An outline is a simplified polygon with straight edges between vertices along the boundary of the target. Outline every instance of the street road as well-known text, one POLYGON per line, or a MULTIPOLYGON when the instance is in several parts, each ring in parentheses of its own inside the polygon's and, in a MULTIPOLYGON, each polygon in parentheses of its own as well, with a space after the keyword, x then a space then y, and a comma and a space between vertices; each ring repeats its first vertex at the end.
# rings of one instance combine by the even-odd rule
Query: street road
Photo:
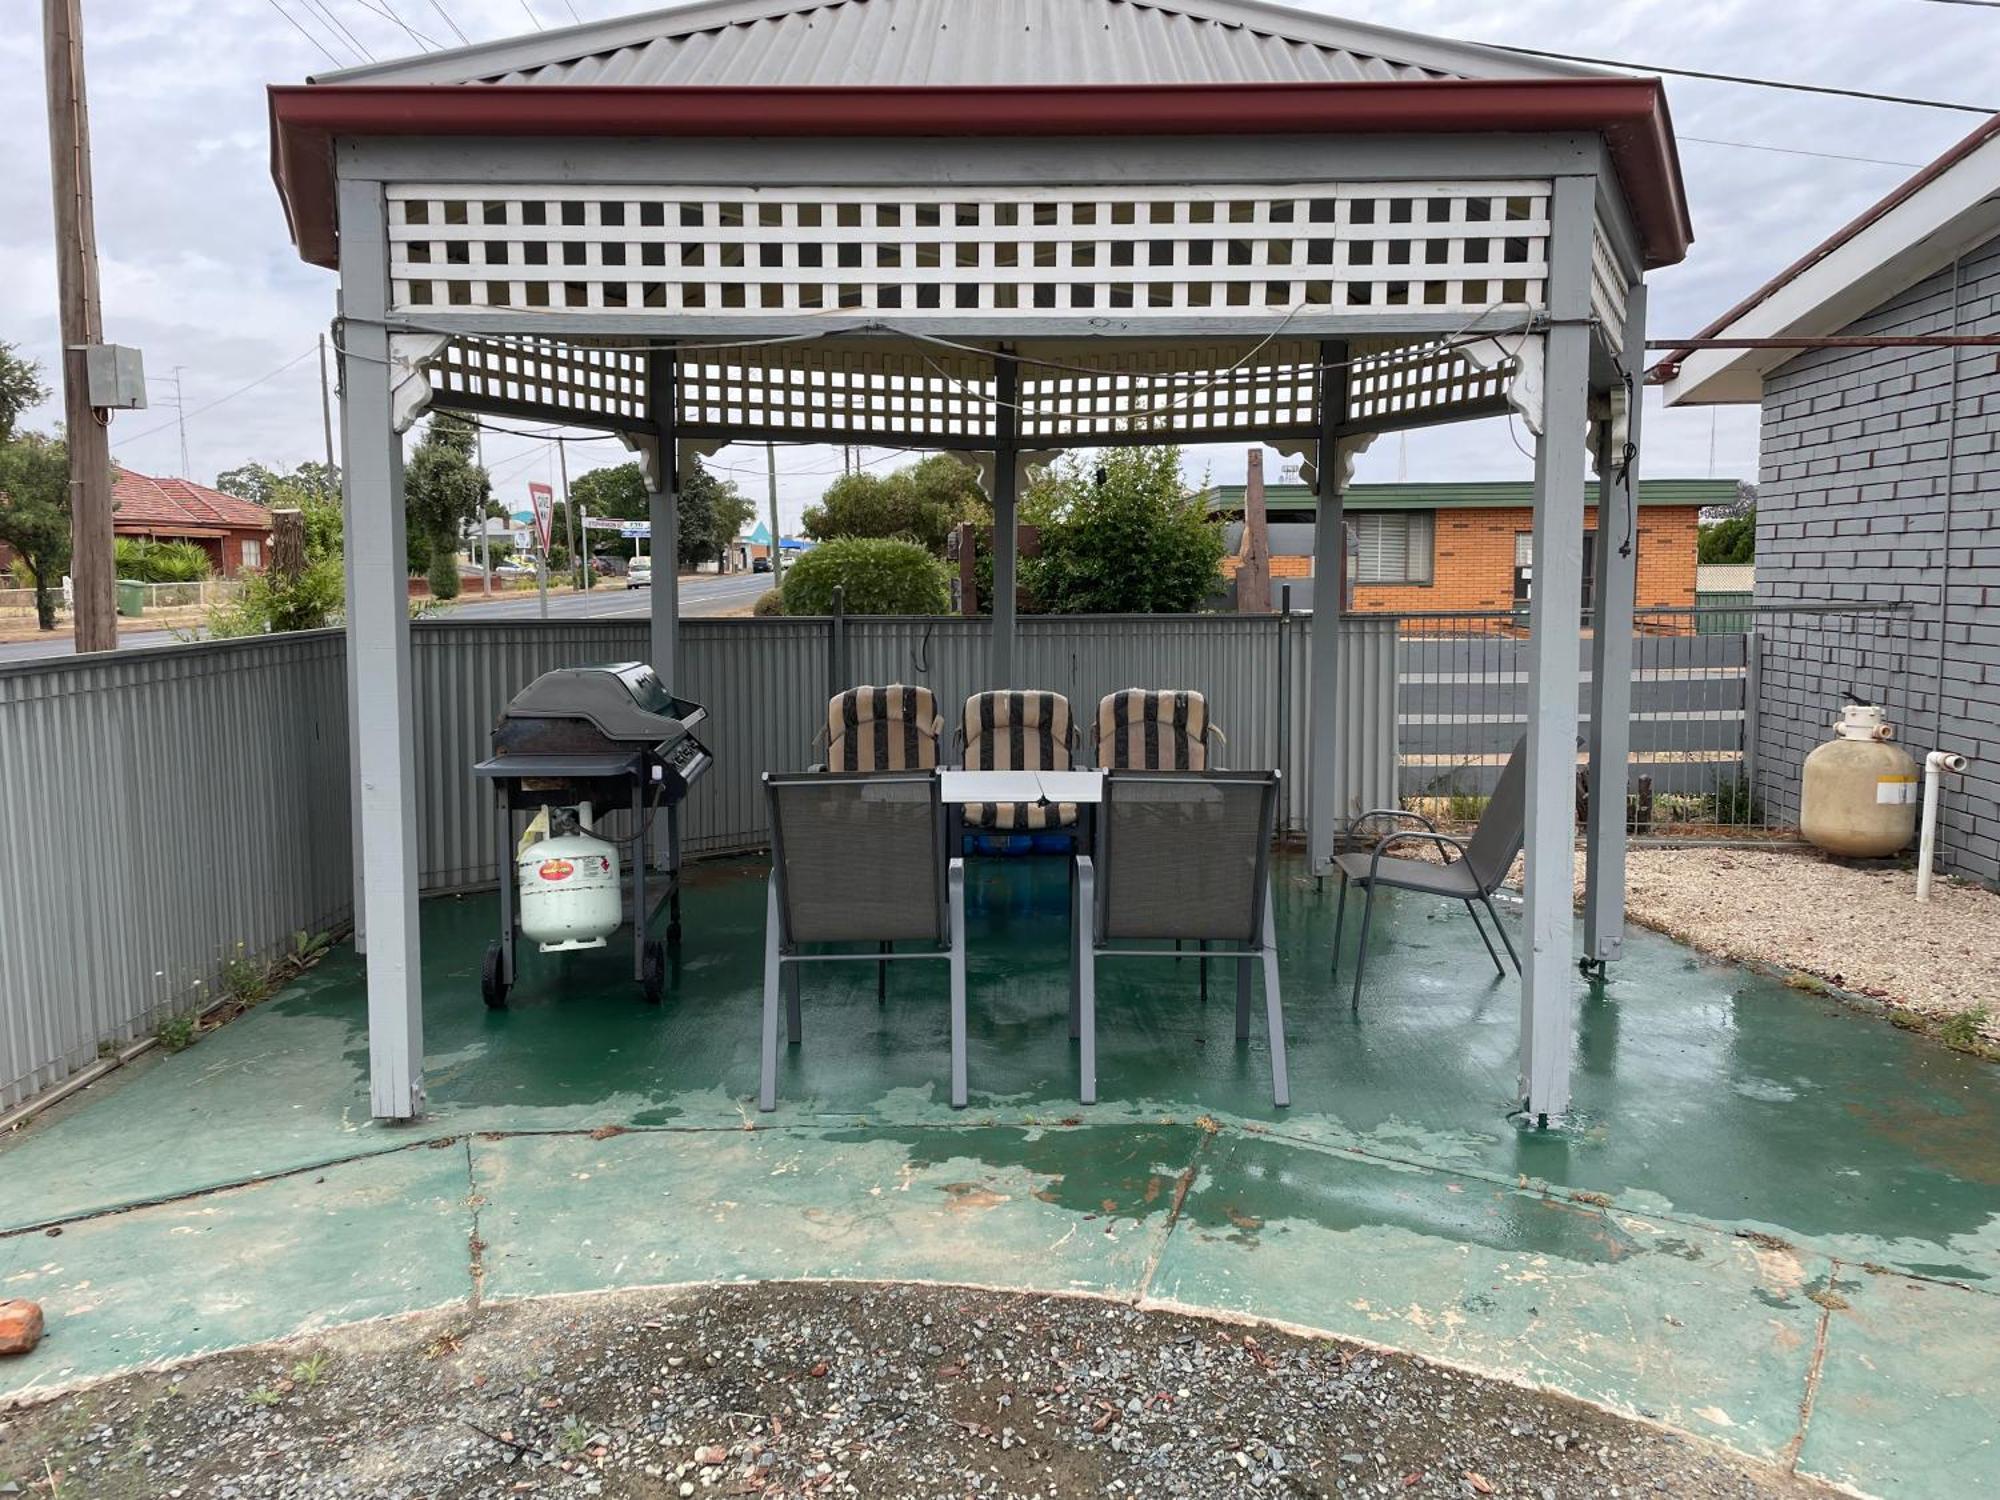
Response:
MULTIPOLYGON (((769 574, 684 577, 680 580, 681 617, 694 618, 730 613, 750 606, 773 585, 769 574)), ((550 595, 548 606, 550 619, 620 618, 641 619, 650 611, 649 595, 642 589, 625 589, 623 579, 613 578, 586 592, 550 595)), ((452 618, 527 620, 540 618, 540 596, 532 589, 490 599, 466 598, 451 606, 452 618)), ((67 633, 43 639, 0 643, 0 664, 73 655, 71 638, 67 633)), ((178 643, 180 637, 170 631, 145 629, 142 616, 139 629, 120 632, 119 649, 141 649, 178 643)))

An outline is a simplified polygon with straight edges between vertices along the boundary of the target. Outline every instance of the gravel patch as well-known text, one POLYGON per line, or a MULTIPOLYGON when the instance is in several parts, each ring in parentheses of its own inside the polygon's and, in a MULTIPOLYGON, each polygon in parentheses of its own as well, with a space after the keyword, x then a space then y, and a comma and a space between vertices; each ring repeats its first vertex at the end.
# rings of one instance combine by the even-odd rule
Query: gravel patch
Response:
POLYGON ((1819 977, 1834 986, 1934 1020, 1968 1014, 1985 1037, 2000 1041, 2000 895, 1975 885, 1939 880, 1928 904, 1916 901, 1914 871, 1893 866, 1846 864, 1806 850, 1632 849, 1628 862, 1628 911, 1633 920, 1715 956, 1772 965, 1819 977))
POLYGON ((311 1497, 454 1500, 506 1495, 640 1497, 712 1495, 917 1497, 1222 1496, 1623 1497, 1807 1497, 1835 1492, 1698 1441, 1554 1396, 1355 1346, 1101 1301, 930 1287, 781 1283, 549 1299, 391 1320, 110 1381, 0 1418, 0 1493, 187 1500, 311 1497))

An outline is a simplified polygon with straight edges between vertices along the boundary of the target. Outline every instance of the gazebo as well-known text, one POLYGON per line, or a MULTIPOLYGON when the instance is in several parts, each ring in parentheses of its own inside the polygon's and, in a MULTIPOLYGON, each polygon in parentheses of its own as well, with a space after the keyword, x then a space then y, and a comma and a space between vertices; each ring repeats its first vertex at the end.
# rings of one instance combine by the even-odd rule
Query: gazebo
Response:
MULTIPOLYGON (((1589 643, 1590 812, 1584 965, 1615 958, 1622 935, 1634 525, 1646 270, 1681 260, 1691 234, 1661 85, 1244 0, 705 0, 682 7, 334 73, 270 91, 274 174, 302 258, 338 271, 351 689, 374 1114, 403 1119, 423 1112, 410 648, 405 592, 402 435, 428 406, 616 432, 642 457, 660 551, 674 555, 676 473, 692 456, 738 439, 879 445, 956 452, 982 470, 997 521, 989 681, 1016 687, 1015 512, 1025 463, 1061 448, 1172 441, 1269 443, 1300 456, 1319 495, 1316 556, 1339 567, 1343 488, 1356 454, 1382 432, 1513 412, 1534 438, 1535 471, 1525 969, 1521 997, 1520 1101, 1532 1118, 1568 1107, 1574 950, 1571 876, 1581 670, 1589 643), (1586 465, 1595 461, 1603 525, 1584 559, 1586 465), (1594 569, 1595 633, 1578 614, 1585 566, 1594 569)), ((1327 606, 1311 625, 1310 859, 1325 870, 1347 818, 1336 728, 1341 616, 1327 606)), ((652 582, 651 656, 669 684, 677 661, 676 577, 666 567, 652 582)))

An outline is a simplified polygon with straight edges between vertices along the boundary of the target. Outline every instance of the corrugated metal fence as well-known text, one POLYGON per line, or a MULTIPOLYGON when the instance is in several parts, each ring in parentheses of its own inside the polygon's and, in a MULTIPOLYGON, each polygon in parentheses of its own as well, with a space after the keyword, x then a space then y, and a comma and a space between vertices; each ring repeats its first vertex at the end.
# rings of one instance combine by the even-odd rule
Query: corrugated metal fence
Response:
MULTIPOLYGON (((322 632, 31 663, 0 669, 0 1015, 0 1109, 49 1086, 95 1057, 101 1045, 132 1039, 214 991, 228 956, 276 957, 299 930, 321 930, 351 915, 350 805, 342 635, 322 632)), ((848 683, 902 681, 931 685, 948 715, 983 681, 988 622, 950 618, 687 621, 682 626, 683 669, 674 690, 709 707, 712 719, 700 732, 717 761, 688 802, 682 831, 691 854, 755 847, 767 838, 759 774, 811 764, 829 690, 848 683)), ((1309 617, 1202 616, 1023 620, 1018 680, 1066 693, 1087 725, 1100 695, 1129 686, 1198 688, 1228 735, 1225 764, 1286 773, 1288 829, 1306 825, 1309 617)), ((504 702, 533 676, 558 665, 642 657, 648 645, 644 621, 441 622, 412 626, 420 877, 427 892, 480 886, 493 880, 496 832, 486 791, 468 775, 504 702)), ((1397 763, 1395 621, 1367 620, 1346 632, 1346 704, 1339 718, 1355 807, 1393 801, 1397 763)))
POLYGON ((146 1034, 167 1012, 186 1008, 215 986, 222 963, 241 941, 248 954, 276 954, 298 929, 320 930, 345 920, 351 900, 344 640, 337 631, 166 648, 0 668, 0 1109, 52 1085, 95 1058, 101 1046, 146 1034))

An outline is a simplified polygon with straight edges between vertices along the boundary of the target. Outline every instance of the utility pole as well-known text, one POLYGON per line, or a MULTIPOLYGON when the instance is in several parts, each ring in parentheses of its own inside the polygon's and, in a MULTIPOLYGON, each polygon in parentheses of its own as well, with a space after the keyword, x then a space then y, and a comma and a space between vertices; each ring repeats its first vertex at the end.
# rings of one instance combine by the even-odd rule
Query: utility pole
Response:
MULTIPOLYGON (((480 543, 479 557, 482 574, 482 597, 490 599, 493 589, 493 580, 490 553, 490 519, 486 507, 491 495, 489 478, 488 485, 488 501, 481 504, 478 524, 480 543)), ((476 461, 483 476, 486 472, 483 460, 483 428, 475 428, 475 445, 476 461)), ((324 374, 324 339, 322 335, 321 344, 323 402, 325 397, 324 374)))
POLYGON ((107 415, 90 405, 85 347, 102 341, 79 0, 44 0, 44 32, 68 465, 70 477, 75 648, 79 653, 117 648, 112 527, 112 488, 107 415))
MULTIPOLYGON (((570 496, 566 457, 566 441, 557 437, 562 502, 564 507, 567 542, 572 571, 572 584, 576 581, 579 559, 576 518, 570 496)), ((586 566, 581 574, 587 587, 588 571, 586 566)))
POLYGON ((781 586, 784 565, 779 515, 775 443, 767 443, 768 504, 772 559, 772 573, 774 586, 781 586))
MULTIPOLYGON (((320 333, 318 340, 319 368, 322 402, 323 425, 325 441, 326 463, 330 478, 337 470, 334 447, 325 333, 320 333)), ((490 590, 490 575, 487 583, 490 590)))
POLYGON ((180 455, 180 478, 191 479, 191 467, 185 425, 185 407, 182 383, 183 366, 172 367, 176 388, 176 405, 180 455))

